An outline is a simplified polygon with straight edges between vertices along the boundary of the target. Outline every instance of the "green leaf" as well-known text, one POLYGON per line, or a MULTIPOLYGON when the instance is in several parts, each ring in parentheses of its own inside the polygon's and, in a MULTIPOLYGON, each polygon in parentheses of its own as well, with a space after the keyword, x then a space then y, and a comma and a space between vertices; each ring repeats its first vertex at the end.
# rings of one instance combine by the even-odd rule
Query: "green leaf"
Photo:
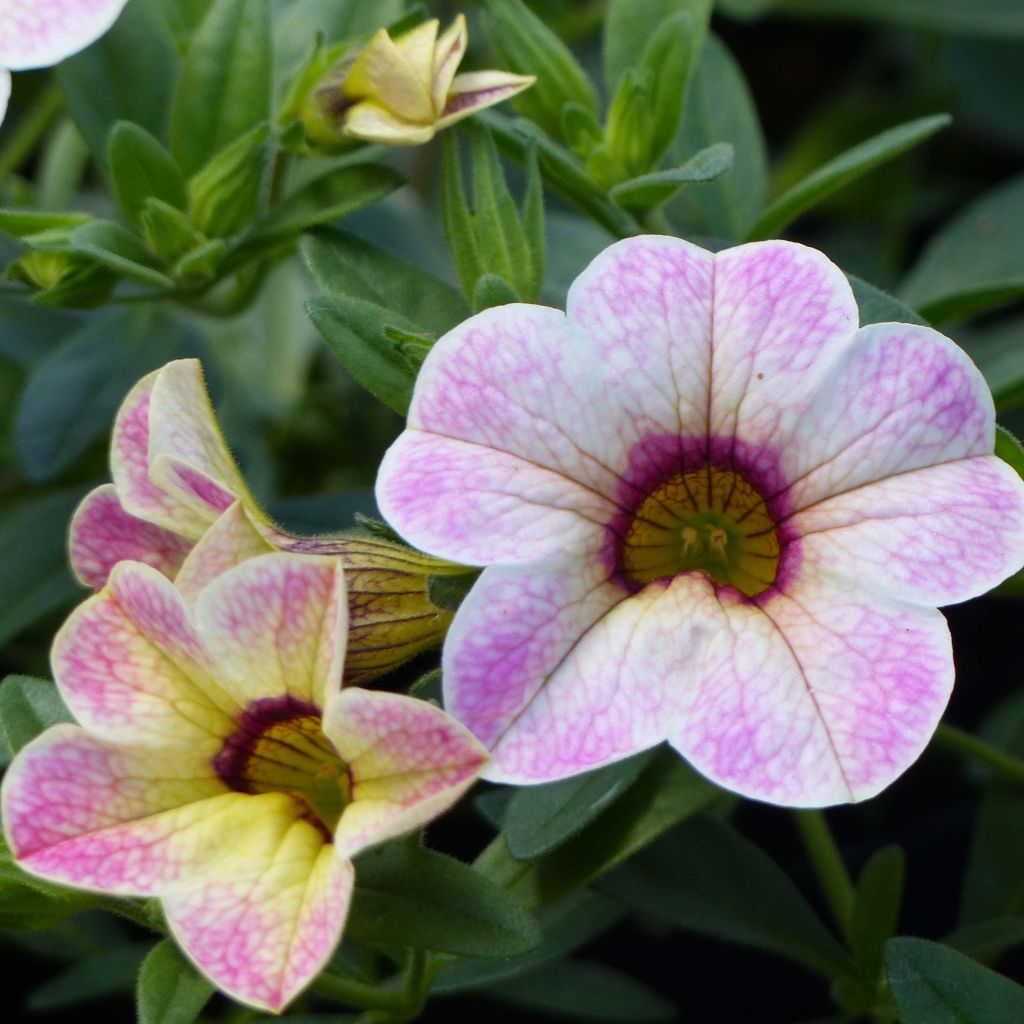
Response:
POLYGON ((30 994, 27 1003, 29 1008, 38 1012, 62 1009, 92 1000, 104 998, 133 989, 141 965, 149 949, 149 943, 134 942, 122 944, 86 958, 52 977, 30 994))
POLYGON ((731 169, 733 165, 734 149, 730 143, 717 143, 698 152, 682 165, 640 176, 613 186, 608 192, 614 201, 625 207, 649 209, 667 201, 687 185, 712 181, 731 169))
POLYGON ((139 974, 136 994, 137 1016, 138 1024, 193 1024, 214 991, 213 987, 180 953, 172 940, 166 939, 154 946, 144 960, 139 974))
POLYGON ((322 295, 307 300, 306 310, 314 325, 355 379, 380 400, 397 412, 404 414, 408 409, 415 381, 415 372, 397 343, 386 335, 386 328, 391 324, 412 331, 414 327, 397 314, 368 301, 341 295, 332 296, 322 295))
POLYGON ((427 596, 429 601, 439 608, 449 611, 456 611, 480 576, 480 570, 449 575, 432 575, 427 577, 427 596))
POLYGON ((107 158, 107 144, 110 132, 117 121, 128 121, 140 126, 159 138, 164 137, 168 109, 178 74, 179 62, 175 41, 163 16, 163 0, 131 0, 113 28, 91 46, 59 64, 55 70, 69 109, 95 157, 103 164, 107 158))
POLYGON ((603 934, 624 916, 626 910, 619 902, 584 889, 538 912, 537 919, 543 931, 543 942, 525 955, 499 960, 466 959, 444 966, 438 974, 431 991, 438 994, 451 994, 478 989, 491 984, 519 976, 541 965, 563 957, 603 934))
POLYGON ((577 834, 545 857, 526 862, 516 861, 509 854, 504 836, 500 834, 476 861, 478 867, 513 893, 525 906, 533 908, 554 902, 585 886, 651 843, 675 825, 706 807, 721 796, 721 792, 694 771, 672 750, 661 748, 633 785, 577 834))
POLYGON ((995 454, 1015 469, 1020 476, 1024 479, 1024 447, 1018 439, 1007 429, 997 424, 996 429, 995 454))
POLYGON ((457 290, 416 265, 392 254, 371 242, 342 230, 319 229, 303 238, 300 249, 319 291, 366 300, 382 307, 395 310, 410 322, 425 330, 441 334, 467 317, 470 309, 457 290))
POLYGON ((193 338, 166 315, 146 307, 105 309, 85 326, 67 337, 33 368, 17 409, 14 426, 16 453, 27 476, 34 481, 46 481, 59 475, 108 429, 126 393, 140 377, 168 361, 195 349, 193 338))
POLYGON ((477 281, 473 291, 473 312, 479 312, 485 309, 497 306, 520 302, 521 298, 514 288, 501 276, 491 273, 485 273, 477 281))
POLYGON ((259 208, 263 187, 263 180, 269 158, 269 125, 263 122, 234 140, 202 166, 189 181, 189 209, 192 221, 201 232, 217 237, 227 237, 246 227, 259 208))
POLYGON ((951 947, 973 959, 989 961, 993 961, 1008 951, 1024 945, 1024 917, 1004 917, 975 922, 961 927, 944 937, 943 944, 951 947))
POLYGON ((488 38, 503 66, 518 73, 537 76, 536 83, 516 98, 516 108, 554 138, 560 137, 562 109, 568 103, 577 103, 593 112, 597 111, 596 93, 590 79, 565 44, 532 10, 519 0, 484 0, 489 17, 484 20, 488 38))
POLYGON ((406 180, 402 173, 386 165, 371 163, 360 163, 331 171, 306 184, 279 204, 262 220, 257 223, 245 240, 246 245, 289 237, 318 226, 328 224, 351 214, 383 198, 404 184, 406 180))
POLYGON ((174 290, 173 280, 150 265, 152 258, 142 241, 133 233, 111 221, 95 220, 74 229, 69 238, 70 247, 74 252, 91 258, 101 265, 118 274, 166 290, 174 290))
POLYGON ((477 957, 509 957, 523 954, 540 944, 541 934, 535 919, 497 885, 472 868, 447 856, 403 843, 374 850, 358 858, 356 890, 346 932, 349 937, 373 944, 424 949, 477 957))
POLYGON ((748 241, 774 237, 802 214, 847 184, 922 142, 950 124, 952 119, 945 113, 916 119, 884 131, 853 147, 825 164, 770 204, 747 234, 748 241))
POLYGON ((875 983, 882 972, 885 943, 897 930, 902 899, 905 871, 905 856, 899 846, 887 846, 877 851, 863 868, 857 884, 850 928, 851 951, 861 967, 862 975, 868 983, 875 983))
POLYGON ((980 35, 1001 38, 1024 36, 1024 12, 1018 0, 970 0, 969 4, 960 0, 828 0, 827 4, 819 0, 784 0, 773 5, 781 10, 811 16, 821 16, 879 21, 930 31, 962 35, 980 35))
POLYGON ((703 814, 689 820, 601 881, 599 888, 634 907, 661 916, 680 927, 724 940, 753 946, 794 960, 827 977, 842 977, 852 966, 846 953, 809 906, 797 888, 767 855, 729 825, 703 814))
POLYGON ((182 67, 171 110, 171 149, 187 175, 193 173, 243 135, 270 118, 273 57, 270 14, 267 0, 215 0, 191 42, 182 67))
POLYGON ((852 274, 847 275, 859 308, 861 326, 877 323, 892 322, 927 325, 926 321, 914 311, 889 294, 852 274))
POLYGON ((1024 988, 991 970, 940 944, 921 939, 901 937, 888 941, 885 954, 886 969, 893 996, 903 1024, 1003 1024, 1024 1019, 1024 988))
POLYGON ((568 959, 556 963, 548 964, 532 972, 482 990, 482 994, 528 1011, 585 1020, 631 1024, 645 1024, 676 1019, 676 1007, 654 990, 617 969, 590 961, 568 959))
POLYGON ((986 193, 955 216, 930 240, 900 288, 900 298, 931 320, 942 321, 963 317, 1012 300, 1024 294, 1024 178, 1023 174, 986 193))
POLYGON ((119 120, 111 132, 108 144, 108 165, 116 196, 127 218, 137 225, 142 223, 142 214, 148 198, 153 197, 179 209, 185 209, 187 198, 185 180, 174 158, 156 138, 140 126, 119 120))
POLYGON ((81 489, 55 491, 35 491, 23 496, 7 498, 0 509, 0 646, 34 622, 79 597, 80 591, 67 566, 65 545, 68 522, 82 495, 81 489))
POLYGON ((510 854, 517 860, 532 860, 547 854, 574 836, 628 790, 655 757, 655 751, 647 751, 618 762, 572 778, 516 790, 506 813, 503 829, 510 854))
POLYGON ((741 70, 725 46, 714 35, 709 37, 691 84, 680 131, 666 159, 673 165, 683 165, 695 154, 716 143, 727 142, 734 147, 733 168, 695 193, 685 191, 669 208, 673 220, 691 226, 699 233, 719 238, 737 240, 743 238, 762 209, 768 185, 768 162, 765 144, 754 102, 741 70))
POLYGON ((12 675, 5 678, 0 686, 0 731, 12 754, 16 754, 29 742, 50 726, 59 723, 73 721, 73 717, 65 705, 54 683, 50 681, 28 676, 12 675))
POLYGON ((62 212, 56 213, 8 208, 0 210, 0 230, 17 238, 27 238, 42 233, 70 229, 89 222, 92 218, 88 214, 72 212, 62 212))

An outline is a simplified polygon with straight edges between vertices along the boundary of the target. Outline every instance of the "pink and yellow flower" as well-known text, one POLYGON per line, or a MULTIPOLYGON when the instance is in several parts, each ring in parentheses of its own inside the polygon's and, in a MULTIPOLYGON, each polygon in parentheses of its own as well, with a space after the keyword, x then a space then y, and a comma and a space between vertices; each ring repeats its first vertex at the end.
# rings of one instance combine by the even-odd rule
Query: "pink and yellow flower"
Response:
POLYGON ((115 22, 127 0, 5 0, 0 10, 0 122, 5 112, 10 92, 10 71, 24 70, 54 65, 89 45, 106 32, 115 22))
POLYGON ((1024 482, 994 454, 993 400, 980 374, 963 352, 932 329, 894 322, 858 328, 858 309, 846 278, 824 255, 781 240, 742 246, 716 254, 668 237, 638 237, 614 245, 597 257, 569 291, 567 312, 523 304, 500 306, 473 317, 439 340, 420 371, 406 430, 384 458, 377 499, 387 519, 411 542, 436 556, 489 566, 458 611, 443 656, 445 705, 493 751, 487 778, 520 784, 558 779, 616 760, 666 739, 709 778, 739 793, 778 804, 813 806, 869 798, 902 773, 925 747, 947 703, 954 677, 949 630, 937 607, 984 593, 1024 564, 1024 482))
POLYGON ((25 871, 60 883, 110 893, 159 897, 172 933, 200 970, 225 992, 252 1006, 278 1011, 308 984, 329 958, 343 930, 353 886, 352 857, 370 846, 420 826, 449 807, 475 780, 488 754, 466 729, 429 703, 393 694, 341 687, 347 620, 342 564, 337 559, 275 553, 257 556, 215 578, 189 608, 170 580, 138 561, 120 563, 102 590, 74 611, 55 639, 52 661, 58 688, 80 725, 53 726, 18 753, 3 782, 2 803, 5 826, 16 860, 25 871))
POLYGON ((304 118, 309 136, 313 140, 331 144, 339 133, 361 140, 395 146, 412 146, 427 142, 438 132, 478 111, 511 98, 533 84, 536 78, 494 70, 455 74, 466 52, 468 39, 465 18, 460 14, 449 28, 438 37, 439 21, 433 18, 393 39, 385 28, 380 29, 365 46, 349 54, 316 91, 304 118))
POLYGON ((345 536, 321 538, 296 537, 278 528, 258 505, 228 449, 207 393, 199 360, 176 360, 147 375, 127 394, 114 422, 110 456, 113 484, 102 485, 87 495, 73 517, 69 541, 71 564, 78 579, 89 588, 103 587, 113 567, 123 560, 143 561, 177 582, 188 600, 216 575, 246 559, 278 549, 341 558, 345 569, 350 609, 350 631, 345 675, 349 684, 377 677, 426 649, 439 646, 452 615, 428 601, 427 578, 465 570, 376 537, 345 536), (214 542, 195 548, 213 530, 214 542))

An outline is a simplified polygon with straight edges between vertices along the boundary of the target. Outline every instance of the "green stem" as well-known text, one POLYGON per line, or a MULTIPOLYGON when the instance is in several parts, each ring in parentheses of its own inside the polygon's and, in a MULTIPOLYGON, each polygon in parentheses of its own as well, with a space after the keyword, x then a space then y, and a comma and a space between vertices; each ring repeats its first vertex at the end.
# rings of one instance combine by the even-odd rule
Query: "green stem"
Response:
POLYGON ((854 891, 850 878, 823 814, 816 810, 801 810, 793 813, 806 851, 817 875, 820 886, 843 936, 848 938, 851 931, 854 891))
POLYGON ((63 94, 56 82, 51 82, 44 89, 34 104, 16 126, 6 144, 0 152, 0 182, 2 182, 23 163, 35 148, 63 107, 63 94))
POLYGON ((398 1012, 405 1011, 407 1004, 405 992, 385 989, 325 971, 313 982, 312 989, 320 994, 350 1006, 365 1009, 377 1009, 398 1012))
POLYGON ((1020 784, 1024 784, 1024 760, 1004 752, 985 741, 959 728, 944 723, 939 725, 935 735, 935 742, 940 746, 957 753, 969 756, 985 764, 1007 779, 1020 784))
POLYGON ((144 908, 132 899, 112 896, 105 896, 100 898, 100 906, 150 931, 160 932, 161 930, 144 908))

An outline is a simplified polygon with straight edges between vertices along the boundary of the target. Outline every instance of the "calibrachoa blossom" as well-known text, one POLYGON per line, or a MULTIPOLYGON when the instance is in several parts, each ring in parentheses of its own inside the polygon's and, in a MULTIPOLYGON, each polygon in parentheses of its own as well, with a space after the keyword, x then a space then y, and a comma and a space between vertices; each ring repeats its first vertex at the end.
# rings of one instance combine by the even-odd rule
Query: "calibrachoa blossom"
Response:
POLYGON ((380 29, 365 46, 349 54, 316 91, 306 120, 309 133, 328 142, 338 132, 357 139, 395 146, 419 145, 430 140, 435 133, 482 109, 507 100, 533 84, 536 78, 493 70, 455 74, 467 50, 466 20, 462 14, 438 39, 439 20, 431 19, 392 40, 386 28, 380 29))
POLYGON ((0 5, 0 119, 5 113, 10 91, 10 71, 45 67, 56 64, 92 43, 107 31, 117 19, 127 0, 4 0, 0 5))
POLYGON ((126 397, 114 422, 110 461, 114 483, 100 486, 85 498, 72 519, 69 542, 71 562, 78 580, 94 589, 104 585, 112 568, 123 559, 145 562, 175 580, 182 571, 179 587, 190 600, 217 574, 250 557, 277 549, 342 558, 346 573, 350 618, 346 680, 351 683, 379 676, 426 649, 439 645, 452 615, 428 601, 427 576, 460 573, 463 569, 375 537, 304 538, 291 535, 275 526, 251 494, 225 442, 208 395, 198 359, 176 360, 143 378, 126 397), (216 526, 216 541, 193 553, 194 545, 216 526))
POLYGON ((257 556, 219 576, 201 592, 191 613, 173 584, 151 567, 133 561, 118 564, 104 588, 76 609, 56 637, 51 661, 59 690, 80 724, 54 726, 20 751, 5 776, 2 794, 3 817, 13 853, 24 870, 57 882, 103 892, 160 897, 169 926, 185 952, 218 987, 250 1005, 278 1011, 319 972, 341 935, 353 887, 352 857, 367 847, 422 825, 449 807, 475 780, 488 754, 464 727, 424 700, 341 686, 347 619, 342 565, 338 559, 273 553, 257 556))
POLYGON ((1024 483, 994 454, 994 405, 981 375, 962 351, 932 329, 893 322, 858 328, 858 309, 845 276, 821 254, 788 241, 750 244, 713 254, 681 240, 641 236, 614 245, 597 257, 570 289, 567 312, 523 304, 501 306, 472 317, 436 343, 419 375, 406 430, 386 456, 378 481, 378 503, 390 522, 411 542, 436 556, 489 566, 461 607, 446 641, 443 663, 446 707, 493 750, 489 779, 519 783, 543 782, 591 769, 667 739, 698 769, 725 787, 768 802, 811 806, 863 799, 885 787, 917 758, 937 725, 954 683, 950 636, 939 606, 981 594, 1024 565, 1024 483))

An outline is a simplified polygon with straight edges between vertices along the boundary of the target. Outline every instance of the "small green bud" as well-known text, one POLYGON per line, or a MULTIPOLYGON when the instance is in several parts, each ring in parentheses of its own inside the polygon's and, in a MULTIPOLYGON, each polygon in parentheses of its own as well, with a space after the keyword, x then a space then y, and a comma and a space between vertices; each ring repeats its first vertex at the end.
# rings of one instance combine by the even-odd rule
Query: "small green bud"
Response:
POLYGON ((170 266, 206 240, 204 235, 196 229, 189 217, 179 209, 155 197, 149 197, 145 202, 140 217, 143 235, 149 250, 170 266))
POLYGON ((258 210, 269 153, 267 143, 270 126, 264 123, 237 139, 218 154, 189 181, 189 203, 192 222, 204 234, 214 237, 227 237, 236 233, 248 225, 258 210))
POLYGON ((78 308, 93 308, 104 303, 116 285, 117 276, 87 256, 61 250, 37 250, 25 254, 13 262, 7 269, 6 276, 10 279, 27 285, 35 291, 33 302, 42 305, 78 308))

